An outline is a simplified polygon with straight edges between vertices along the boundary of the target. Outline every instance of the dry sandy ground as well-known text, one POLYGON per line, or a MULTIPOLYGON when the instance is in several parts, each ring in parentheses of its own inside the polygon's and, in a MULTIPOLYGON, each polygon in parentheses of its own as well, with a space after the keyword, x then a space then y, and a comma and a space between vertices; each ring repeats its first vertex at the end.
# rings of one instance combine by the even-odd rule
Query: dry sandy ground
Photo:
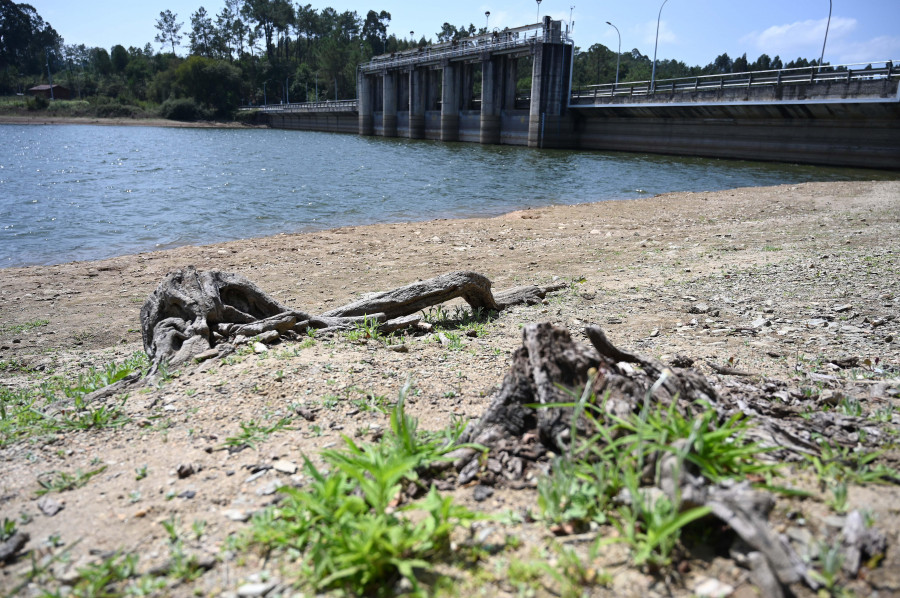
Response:
MULTIPOLYGON (((395 396, 410 375, 417 388, 408 408, 425 429, 443 429, 455 418, 478 418, 504 375, 525 323, 550 321, 567 327, 580 339, 584 322, 601 324, 614 344, 668 361, 677 355, 688 357, 719 386, 733 383, 734 377, 715 375, 707 363, 724 364, 798 388, 818 374, 819 386, 861 401, 865 416, 885 412, 883 463, 898 468, 896 442, 900 408, 900 296, 900 181, 808 184, 704 193, 675 193, 639 200, 539 208, 492 218, 375 225, 175 249, 98 261, 0 270, 0 382, 9 389, 33 386, 55 374, 70 377, 141 351, 138 313, 145 298, 169 271, 186 265, 241 273, 286 305, 317 313, 353 300, 363 293, 384 290, 450 271, 475 270, 492 279, 495 289, 561 279, 571 285, 539 305, 514 307, 487 324, 483 334, 445 346, 430 334, 400 338, 408 352, 397 352, 378 342, 356 343, 341 335, 276 345, 263 354, 248 353, 179 370, 159 387, 132 394, 121 407, 131 420, 124 427, 23 439, 0 448, 0 512, 32 536, 27 548, 38 558, 68 553, 22 593, 77 579, 76 569, 118 550, 140 554, 142 572, 168 559, 168 534, 160 523, 177 517, 190 550, 216 564, 194 583, 168 586, 163 595, 226 594, 257 578, 292 584, 291 567, 253 555, 226 552, 226 539, 247 525, 232 519, 271 504, 276 484, 303 484, 302 474, 265 468, 276 462, 294 463, 340 441, 341 434, 362 436, 388 423, 386 415, 372 407, 395 396), (49 495, 65 507, 52 517, 41 512, 35 493, 49 472, 88 472, 103 465, 107 468, 81 488, 49 495), (233 454, 217 449, 251 420, 271 424, 290 415, 295 429, 276 432, 253 448, 233 454), (831 362, 857 357, 860 367, 843 371, 831 362), (195 474, 180 478, 178 467, 197 464, 195 474), (199 539, 189 530, 198 521, 206 522, 199 539)), ((744 570, 724 553, 694 558, 667 575, 651 575, 631 567, 619 546, 591 564, 610 574, 613 581, 586 590, 597 595, 687 595, 712 578, 741 597, 757 595, 744 570)), ((552 534, 540 522, 495 527, 494 533, 517 537, 521 546, 487 557, 479 572, 453 570, 459 594, 540 596, 560 589, 550 577, 538 582, 513 576, 509 564, 554 559, 552 534)), ((851 486, 849 508, 869 508, 891 547, 881 565, 840 583, 862 595, 900 595, 900 489, 891 485, 851 486)), ((807 480, 814 498, 779 500, 780 531, 802 527, 813 539, 829 540, 835 524, 822 492, 807 480)), ((536 510, 535 490, 498 489, 487 501, 475 503, 468 487, 454 491, 470 507, 489 512, 536 510)), ((33 566, 27 555, 0 570, 0 589, 14 589, 33 566)), ((790 481, 802 485, 811 474, 793 466, 790 481)))

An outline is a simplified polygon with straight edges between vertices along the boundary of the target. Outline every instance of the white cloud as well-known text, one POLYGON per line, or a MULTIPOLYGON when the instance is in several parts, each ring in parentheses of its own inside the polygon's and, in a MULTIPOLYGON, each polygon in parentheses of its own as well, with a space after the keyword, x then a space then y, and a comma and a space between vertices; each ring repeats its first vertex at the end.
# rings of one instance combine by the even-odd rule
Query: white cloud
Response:
MULTIPOLYGON (((751 45, 758 51, 772 56, 779 55, 783 58, 801 56, 812 58, 819 54, 824 40, 827 23, 827 19, 801 21, 782 25, 772 26, 761 32, 751 32, 740 39, 741 43, 751 45)), ((831 21, 828 31, 828 39, 830 44, 846 39, 856 28, 858 23, 854 18, 834 17, 831 21)))
POLYGON ((900 56, 900 36, 881 36, 867 41, 841 41, 833 45, 829 43, 826 47, 825 60, 833 64, 877 63, 889 60, 897 61, 900 56))

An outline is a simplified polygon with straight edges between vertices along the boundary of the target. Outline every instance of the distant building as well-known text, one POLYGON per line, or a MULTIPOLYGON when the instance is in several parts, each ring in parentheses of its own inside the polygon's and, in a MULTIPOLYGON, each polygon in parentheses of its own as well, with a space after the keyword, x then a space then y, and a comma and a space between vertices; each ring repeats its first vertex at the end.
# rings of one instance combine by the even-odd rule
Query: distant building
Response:
MULTIPOLYGON (((39 96, 47 99, 51 99, 51 85, 42 84, 28 89, 29 94, 36 97, 39 96)), ((71 98, 71 93, 69 89, 59 85, 55 84, 52 87, 52 97, 55 99, 67 100, 71 98)))

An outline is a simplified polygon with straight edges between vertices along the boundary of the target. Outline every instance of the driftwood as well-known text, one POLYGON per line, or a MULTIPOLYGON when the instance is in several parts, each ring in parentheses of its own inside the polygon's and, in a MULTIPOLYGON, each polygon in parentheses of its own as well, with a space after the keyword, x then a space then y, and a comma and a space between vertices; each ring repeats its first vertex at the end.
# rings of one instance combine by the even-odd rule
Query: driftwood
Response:
MULTIPOLYGON (((464 447, 451 452, 461 485, 486 476, 495 482, 497 476, 514 482, 523 478, 526 469, 524 461, 534 460, 549 449, 561 454, 570 448, 573 427, 580 436, 592 433, 591 422, 582 417, 575 421, 576 409, 551 405, 575 402, 582 396, 606 397, 602 405, 607 414, 622 417, 639 412, 647 401, 677 408, 687 416, 718 404, 719 397, 703 375, 692 369, 670 368, 655 360, 621 350, 612 345, 599 327, 590 326, 585 331, 592 347, 574 342, 567 330, 547 323, 526 325, 523 332, 523 346, 514 353, 512 366, 481 419, 463 434, 460 442, 478 445, 487 451, 464 447), (534 444, 537 438, 544 450, 534 444)), ((676 463, 675 454, 659 454, 658 476, 649 476, 662 491, 685 507, 705 505, 734 531, 751 550, 747 556, 760 587, 766 587, 769 595, 782 595, 783 586, 802 580, 815 589, 817 583, 795 551, 769 527, 767 517, 772 504, 771 497, 750 488, 748 484, 713 484, 676 463)))
POLYGON ((472 308, 498 311, 519 303, 538 303, 547 293, 565 287, 563 283, 546 287, 526 286, 492 294, 490 279, 476 272, 454 272, 385 292, 372 294, 359 301, 316 315, 292 309, 276 301, 250 281, 240 275, 215 271, 201 271, 188 267, 168 274, 143 305, 140 316, 144 348, 152 363, 151 373, 155 373, 162 364, 178 365, 207 353, 218 346, 230 346, 229 341, 263 335, 273 340, 291 332, 301 333, 310 328, 330 330, 350 327, 365 320, 378 322, 385 333, 415 325, 421 317, 414 315, 423 309, 457 298, 463 298, 472 308))

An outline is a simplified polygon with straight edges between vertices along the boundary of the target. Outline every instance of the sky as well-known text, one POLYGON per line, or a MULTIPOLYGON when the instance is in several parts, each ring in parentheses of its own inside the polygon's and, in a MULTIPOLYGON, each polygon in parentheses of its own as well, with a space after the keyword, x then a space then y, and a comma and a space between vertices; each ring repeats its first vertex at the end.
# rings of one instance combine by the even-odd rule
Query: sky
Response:
MULTIPOLYGON (((536 22, 538 14, 573 23, 572 31, 576 46, 585 49, 598 42, 616 51, 619 42, 616 30, 606 22, 614 23, 621 35, 621 46, 624 53, 635 48, 652 58, 659 14, 658 59, 676 59, 692 65, 706 65, 724 51, 734 58, 746 53, 751 62, 764 52, 772 57, 778 55, 786 62, 797 57, 818 58, 822 52, 831 1, 833 6, 825 51, 825 61, 836 64, 900 61, 900 0, 667 0, 583 1, 543 0, 539 6, 535 0, 458 0, 451 2, 380 0, 302 0, 318 10, 329 6, 340 12, 351 10, 364 17, 368 10, 386 10, 392 17, 388 31, 403 39, 413 30, 415 37, 435 38, 444 21, 459 26, 475 23, 476 27, 513 27, 536 22)), ((116 44, 142 47, 149 42, 159 51, 161 45, 154 42, 155 24, 162 10, 171 10, 184 25, 182 34, 190 30, 190 15, 202 6, 213 16, 225 6, 223 0, 26 0, 68 43, 109 48, 116 44)), ((178 54, 186 54, 187 46, 180 49, 178 54)))

